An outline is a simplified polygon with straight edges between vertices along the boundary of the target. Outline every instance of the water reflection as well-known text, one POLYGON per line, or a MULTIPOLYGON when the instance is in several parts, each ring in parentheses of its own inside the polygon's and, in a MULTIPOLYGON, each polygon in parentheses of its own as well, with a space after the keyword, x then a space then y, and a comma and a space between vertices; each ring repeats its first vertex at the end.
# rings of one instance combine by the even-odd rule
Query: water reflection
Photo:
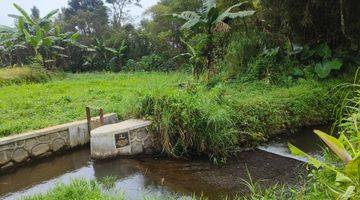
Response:
MULTIPOLYGON (((134 159, 122 158, 100 162, 92 162, 89 155, 89 149, 85 148, 74 152, 65 154, 20 168, 15 171, 0 176, 0 198, 5 199, 16 199, 26 195, 35 194, 41 192, 43 193, 54 187, 59 182, 69 183, 71 179, 78 178, 94 179, 101 180, 105 177, 110 176, 116 177, 116 189, 123 191, 129 199, 139 199, 144 195, 151 195, 156 196, 174 194, 191 196, 192 195, 203 195, 212 199, 217 199, 222 196, 227 195, 232 196, 239 192, 243 194, 247 192, 247 188, 243 183, 243 179, 248 179, 248 171, 255 182, 258 181, 264 186, 268 186, 281 183, 294 184, 298 183, 298 175, 305 171, 302 163, 295 160, 285 158, 261 151, 251 151, 240 153, 237 157, 232 159, 225 165, 220 166, 214 165, 208 161, 200 159, 190 160, 179 160, 148 158, 138 158, 134 159)), ((319 150, 317 137, 311 138, 312 134, 307 131, 303 131, 301 136, 295 136, 278 143, 285 146, 289 140, 294 144, 309 152, 319 150)))

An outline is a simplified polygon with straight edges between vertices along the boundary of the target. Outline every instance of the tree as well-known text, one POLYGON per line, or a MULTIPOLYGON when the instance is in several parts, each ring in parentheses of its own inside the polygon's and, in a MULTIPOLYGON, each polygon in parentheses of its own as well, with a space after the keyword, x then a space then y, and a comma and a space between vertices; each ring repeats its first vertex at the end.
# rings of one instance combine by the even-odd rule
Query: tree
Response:
POLYGON ((53 57, 65 57, 67 56, 61 53, 65 48, 58 45, 65 44, 75 44, 77 39, 79 35, 76 33, 61 33, 61 28, 58 26, 54 26, 51 20, 58 11, 59 10, 54 10, 48 13, 45 17, 35 20, 23 9, 18 5, 14 3, 14 7, 18 10, 21 15, 9 15, 12 17, 16 18, 18 22, 16 32, 12 35, 17 36, 18 44, 13 44, 14 48, 15 46, 21 47, 26 46, 33 50, 36 59, 42 62, 43 66, 47 69, 50 69, 50 63, 54 62, 53 57))
POLYGON ((128 14, 126 10, 125 10, 127 6, 134 5, 141 7, 140 2, 140 0, 106 0, 107 3, 111 4, 113 16, 113 23, 114 27, 119 28, 121 28, 124 23, 125 19, 126 19, 128 14))
POLYGON ((40 10, 35 6, 34 5, 31 9, 31 18, 34 20, 38 20, 40 17, 40 10))
POLYGON ((231 27, 224 21, 228 19, 242 18, 253 15, 256 12, 252 10, 240 11, 233 12, 231 11, 244 5, 244 2, 236 4, 221 12, 219 8, 216 3, 216 0, 205 0, 203 3, 203 8, 201 12, 185 11, 180 14, 173 14, 173 16, 187 21, 183 24, 181 28, 182 30, 187 29, 192 29, 195 31, 206 34, 207 38, 206 39, 205 46, 203 50, 206 60, 207 80, 209 77, 209 75, 213 73, 212 67, 214 58, 213 53, 215 48, 213 39, 216 32, 224 32, 228 31, 231 27))
POLYGON ((107 8, 104 4, 102 0, 70 0, 68 3, 68 7, 64 8, 59 18, 59 22, 62 23, 66 31, 71 31, 76 32, 78 31, 81 35, 84 43, 88 42, 90 44, 94 37, 103 37, 106 32, 107 32, 108 28, 108 19, 107 8))
POLYGON ((16 63, 22 63, 22 59, 23 61, 25 56, 20 56, 18 52, 27 48, 25 42, 21 40, 21 34, 16 30, 18 29, 10 27, 4 26, 0 26, 0 63, 4 65, 12 65, 16 63))

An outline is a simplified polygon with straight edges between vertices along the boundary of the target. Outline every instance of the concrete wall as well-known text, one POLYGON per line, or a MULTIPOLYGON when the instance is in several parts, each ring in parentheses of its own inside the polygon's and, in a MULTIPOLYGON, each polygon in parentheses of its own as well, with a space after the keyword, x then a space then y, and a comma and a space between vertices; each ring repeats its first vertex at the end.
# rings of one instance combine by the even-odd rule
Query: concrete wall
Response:
MULTIPOLYGON (((56 126, 43 129, 22 134, 15 135, 3 138, 0 138, 0 171, 8 169, 15 166, 37 158, 48 156, 57 151, 69 149, 81 146, 90 142, 90 136, 88 133, 87 120, 83 120, 56 126)), ((110 124, 117 123, 118 119, 116 114, 109 114, 104 116, 104 124, 110 124)), ((99 116, 95 118, 92 118, 91 127, 93 129, 100 126, 99 116)))

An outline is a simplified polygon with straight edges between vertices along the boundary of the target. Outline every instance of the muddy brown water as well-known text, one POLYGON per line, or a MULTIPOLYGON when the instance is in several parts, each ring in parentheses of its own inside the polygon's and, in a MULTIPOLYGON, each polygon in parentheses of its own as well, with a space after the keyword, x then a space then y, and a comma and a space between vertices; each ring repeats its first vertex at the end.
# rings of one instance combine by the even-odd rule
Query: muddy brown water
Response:
MULTIPOLYGON (((246 194, 247 188, 244 184, 244 180, 249 180, 249 175, 261 185, 265 187, 277 184, 289 184, 294 185, 299 184, 300 176, 305 174, 305 168, 304 163, 270 153, 258 150, 242 152, 236 157, 231 159, 224 165, 215 165, 205 159, 185 160, 176 160, 160 158, 138 158, 134 159, 122 158, 99 162, 95 162, 90 159, 89 148, 85 148, 61 155, 22 167, 14 171, 0 176, 0 199, 18 199, 32 194, 45 193, 59 183, 68 183, 73 179, 80 178, 101 180, 105 177, 112 176, 116 178, 115 189, 123 192, 128 199, 140 199, 146 194, 154 197, 170 195, 190 197, 194 195, 207 197, 211 199, 219 199, 220 197, 246 194)), ((289 141, 308 152, 314 154, 321 150, 320 142, 311 132, 312 128, 302 130, 295 136, 275 140, 273 144, 280 151, 286 151, 279 147, 289 141)))

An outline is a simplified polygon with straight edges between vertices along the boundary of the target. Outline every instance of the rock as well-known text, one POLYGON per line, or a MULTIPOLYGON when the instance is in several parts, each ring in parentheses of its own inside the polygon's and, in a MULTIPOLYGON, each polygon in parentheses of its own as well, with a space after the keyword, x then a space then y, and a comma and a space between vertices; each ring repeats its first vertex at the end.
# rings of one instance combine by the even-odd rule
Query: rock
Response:
POLYGON ((90 141, 91 147, 91 156, 96 159, 102 159, 115 156, 122 155, 135 155, 139 154, 144 153, 143 143, 143 139, 148 138, 144 135, 147 135, 146 127, 150 125, 152 122, 141 120, 132 119, 115 124, 113 124, 100 127, 91 131, 91 137, 90 141))
POLYGON ((52 149, 53 151, 57 151, 63 148, 66 144, 66 143, 63 139, 59 138, 57 139, 55 139, 52 143, 52 149))
POLYGON ((26 140, 25 149, 29 151, 31 151, 32 148, 37 144, 38 144, 38 140, 37 142, 36 138, 34 138, 26 140))
POLYGON ((49 144, 40 144, 32 148, 31 152, 32 156, 35 156, 36 157, 45 153, 49 151, 50 149, 49 144))
POLYGON ((43 135, 45 136, 41 136, 37 139, 41 142, 48 142, 50 140, 50 136, 48 135, 43 135))
POLYGON ((28 157, 29 155, 27 151, 21 148, 18 149, 17 149, 13 152, 12 156, 12 160, 13 160, 18 163, 25 161, 28 157))
POLYGON ((10 168, 14 166, 14 163, 12 162, 10 162, 5 165, 1 167, 1 170, 5 170, 10 168))
POLYGON ((0 165, 3 165, 10 161, 10 158, 5 151, 1 152, 0 153, 0 165))

